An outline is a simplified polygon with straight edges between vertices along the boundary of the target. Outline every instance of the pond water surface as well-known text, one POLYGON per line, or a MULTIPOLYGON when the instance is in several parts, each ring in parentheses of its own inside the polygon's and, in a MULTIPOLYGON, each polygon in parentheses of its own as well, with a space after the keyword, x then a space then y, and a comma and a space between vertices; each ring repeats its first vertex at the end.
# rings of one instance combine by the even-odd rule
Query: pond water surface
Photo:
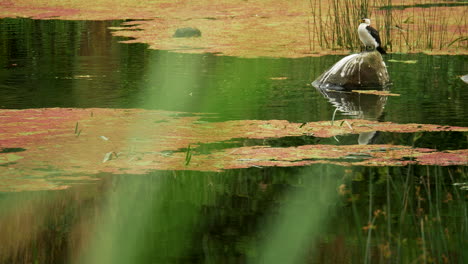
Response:
MULTIPOLYGON (((375 167, 318 164, 300 168, 258 167, 220 172, 157 171, 144 175, 96 175, 97 181, 84 181, 60 191, 0 192, 0 263, 408 263, 412 262, 467 263, 468 223, 467 192, 459 183, 467 182, 467 166, 424 166, 420 165, 375 167)), ((16 19, 0 19, 0 109, 59 108, 135 108, 213 114, 210 120, 286 120, 300 123, 332 119, 336 108, 335 119, 359 118, 404 124, 409 123, 468 126, 468 87, 459 77, 468 73, 467 56, 430 56, 422 54, 389 54, 385 58, 392 81, 391 92, 400 96, 323 94, 309 84, 343 56, 327 56, 297 59, 273 58, 239 58, 205 54, 186 54, 169 51, 148 50, 144 44, 120 44, 106 27, 119 25, 118 21, 72 21, 16 19)), ((321 144, 346 145, 364 141, 368 144, 400 144, 442 150, 467 149, 467 134, 462 132, 422 132, 418 133, 375 133, 364 139, 357 134, 322 140, 321 144)), ((281 147, 317 144, 314 137, 289 137, 259 142, 227 142, 236 145, 262 144, 281 147)), ((0 185, 15 184, 0 181, 0 185)), ((18 175, 27 178, 35 175, 18 175)))

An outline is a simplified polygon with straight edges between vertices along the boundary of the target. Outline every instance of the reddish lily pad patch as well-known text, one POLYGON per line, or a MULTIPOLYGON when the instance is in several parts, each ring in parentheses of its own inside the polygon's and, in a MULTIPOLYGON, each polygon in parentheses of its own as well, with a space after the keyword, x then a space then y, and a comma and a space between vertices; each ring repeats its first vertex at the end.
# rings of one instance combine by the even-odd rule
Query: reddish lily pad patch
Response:
POLYGON ((436 153, 429 153, 418 157, 418 160, 419 164, 426 165, 438 164, 443 165, 467 165, 468 163, 468 150, 466 149, 462 149, 460 150, 456 150, 436 153))
POLYGON ((49 109, 0 110, 0 183, 0 191, 47 189, 59 189, 69 185, 74 179, 78 182, 85 181, 100 173, 131 174, 144 174, 154 170, 187 170, 216 171, 239 168, 274 166, 302 166, 317 163, 329 163, 347 166, 353 165, 376 166, 399 166, 408 164, 447 165, 467 165, 467 150, 440 152, 436 150, 394 145, 312 145, 284 148, 275 148, 267 146, 254 146, 215 150, 210 153, 197 153, 197 146, 201 144, 252 139, 278 138, 296 136, 333 137, 331 136, 377 131, 404 133, 423 131, 458 131, 467 132, 468 128, 421 124, 399 124, 361 120, 337 120, 332 125, 330 121, 311 122, 305 124, 293 123, 283 120, 243 120, 207 123, 198 121, 205 115, 162 111, 134 109, 74 109, 53 108, 49 109), (190 155, 185 151, 191 145, 190 155))
POLYGON ((468 154, 467 150, 454 151, 449 153, 423 148, 413 148, 408 146, 392 145, 345 145, 341 146, 329 145, 304 145, 306 146, 283 148, 276 148, 261 146, 243 147, 235 149, 228 149, 205 156, 195 157, 193 159, 222 161, 222 164, 216 164, 221 169, 242 168, 264 166, 301 166, 319 163, 326 163, 347 166, 355 165, 368 166, 401 166, 410 164, 441 165, 468 165, 468 154))

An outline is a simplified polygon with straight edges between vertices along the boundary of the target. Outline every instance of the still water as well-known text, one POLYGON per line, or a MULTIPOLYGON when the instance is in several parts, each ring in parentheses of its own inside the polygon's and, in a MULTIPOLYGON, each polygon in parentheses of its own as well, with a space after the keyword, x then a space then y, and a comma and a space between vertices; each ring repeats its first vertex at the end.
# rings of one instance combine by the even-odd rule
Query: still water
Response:
MULTIPOLYGON (((213 173, 182 171, 154 172, 144 176, 98 174, 99 182, 77 184, 65 191, 0 193, 0 263, 404 263, 415 262, 468 263, 468 255, 464 247, 468 242, 468 224, 467 191, 453 184, 467 182, 466 166, 345 167, 330 165, 315 165, 302 168, 252 168, 213 173)), ((392 81, 391 92, 401 96, 394 96, 322 94, 309 84, 343 56, 330 56, 296 59, 274 58, 240 58, 203 54, 184 54, 167 51, 148 50, 144 44, 120 44, 106 27, 119 25, 119 21, 44 21, 24 19, 0 19, 0 109, 20 109, 54 107, 87 108, 136 108, 213 114, 211 120, 284 120, 299 122, 331 120, 337 107, 335 119, 351 117, 382 121, 460 126, 468 126, 468 87, 459 77, 468 73, 467 56, 430 56, 422 54, 389 54, 385 58, 392 81)), ((379 133, 369 143, 402 144, 446 150, 467 148, 466 132, 426 132, 417 134, 379 133)), ((266 143, 273 146, 293 146, 314 143, 310 137, 276 139, 266 143)), ((325 141, 329 144, 356 144, 357 134, 325 141)))

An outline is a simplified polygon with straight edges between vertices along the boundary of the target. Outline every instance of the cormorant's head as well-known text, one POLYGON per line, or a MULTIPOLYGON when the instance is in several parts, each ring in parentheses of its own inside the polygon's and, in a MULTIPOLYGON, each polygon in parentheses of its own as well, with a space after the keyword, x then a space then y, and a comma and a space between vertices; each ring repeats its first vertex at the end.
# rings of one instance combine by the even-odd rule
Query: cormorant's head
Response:
POLYGON ((370 19, 366 18, 362 18, 360 21, 361 23, 365 23, 369 25, 370 25, 371 21, 370 23, 370 19))

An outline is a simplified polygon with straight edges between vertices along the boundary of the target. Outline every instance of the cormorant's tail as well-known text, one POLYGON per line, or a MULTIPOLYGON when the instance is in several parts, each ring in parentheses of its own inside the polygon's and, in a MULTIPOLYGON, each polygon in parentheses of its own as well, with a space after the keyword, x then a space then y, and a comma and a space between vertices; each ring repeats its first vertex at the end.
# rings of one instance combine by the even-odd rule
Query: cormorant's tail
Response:
POLYGON ((387 54, 385 50, 380 46, 379 46, 375 49, 378 51, 383 55, 387 54))

